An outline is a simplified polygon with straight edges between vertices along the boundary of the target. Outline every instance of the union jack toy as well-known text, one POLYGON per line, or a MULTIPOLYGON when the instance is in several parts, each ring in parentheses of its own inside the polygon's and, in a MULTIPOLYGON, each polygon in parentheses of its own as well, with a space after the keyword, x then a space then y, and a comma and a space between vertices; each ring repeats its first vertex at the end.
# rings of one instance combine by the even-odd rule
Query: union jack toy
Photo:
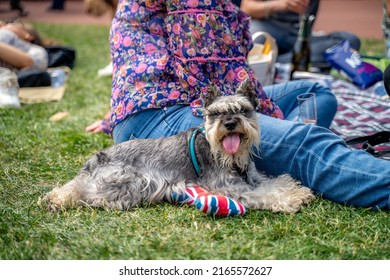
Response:
POLYGON ((186 188, 186 192, 182 195, 178 195, 177 193, 172 193, 172 201, 180 203, 185 203, 188 205, 194 205, 199 210, 207 214, 211 214, 217 216, 231 216, 244 215, 246 211, 245 207, 241 203, 223 195, 214 195, 209 193, 201 187, 194 184, 187 184, 186 188))

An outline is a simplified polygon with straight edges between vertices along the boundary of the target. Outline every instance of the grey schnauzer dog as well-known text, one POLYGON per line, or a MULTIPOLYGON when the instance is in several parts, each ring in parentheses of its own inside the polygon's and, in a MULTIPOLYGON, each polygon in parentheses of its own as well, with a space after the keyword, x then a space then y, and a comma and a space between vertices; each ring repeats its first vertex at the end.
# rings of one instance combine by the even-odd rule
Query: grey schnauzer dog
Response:
POLYGON ((203 100, 205 105, 204 118, 204 129, 193 128, 174 136, 156 139, 140 139, 132 140, 115 145, 99 152, 86 162, 75 178, 63 186, 55 188, 43 198, 49 209, 54 210, 80 205, 113 209, 127 210, 141 205, 173 200, 172 193, 183 194, 187 183, 198 184, 211 193, 225 195, 239 201, 248 209, 266 209, 276 212, 294 213, 315 197, 309 189, 287 175, 271 178, 258 171, 253 161, 254 148, 260 145, 260 132, 257 119, 259 115, 254 111, 259 104, 253 86, 249 81, 245 81, 240 86, 235 95, 225 96, 214 86, 209 86, 208 94, 203 100))

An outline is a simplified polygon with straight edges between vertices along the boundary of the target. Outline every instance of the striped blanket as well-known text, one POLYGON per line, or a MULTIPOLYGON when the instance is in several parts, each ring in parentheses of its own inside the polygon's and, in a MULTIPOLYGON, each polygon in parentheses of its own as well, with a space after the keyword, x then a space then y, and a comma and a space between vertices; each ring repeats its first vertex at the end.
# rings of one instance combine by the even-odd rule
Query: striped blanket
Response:
POLYGON ((342 80, 330 78, 322 80, 319 82, 331 88, 338 101, 338 110, 330 129, 345 139, 356 138, 354 137, 370 135, 377 132, 385 130, 390 130, 390 99, 386 93, 382 81, 377 83, 368 89, 362 90, 350 83, 342 80))

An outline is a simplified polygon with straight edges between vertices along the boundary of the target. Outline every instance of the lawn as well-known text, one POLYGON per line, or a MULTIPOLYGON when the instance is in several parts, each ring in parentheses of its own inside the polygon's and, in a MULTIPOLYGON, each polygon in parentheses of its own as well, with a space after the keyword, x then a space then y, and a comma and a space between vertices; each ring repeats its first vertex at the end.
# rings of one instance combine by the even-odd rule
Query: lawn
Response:
MULTIPOLYGON (((262 259, 279 260, 292 259, 301 260, 320 259, 390 259, 390 213, 379 211, 375 212, 341 205, 319 198, 295 215, 271 213, 267 211, 249 211, 244 217, 226 218, 214 218, 204 214, 191 207, 172 205, 165 203, 150 207, 138 208, 128 212, 110 211, 99 209, 80 208, 54 213, 50 212, 38 205, 38 199, 54 187, 60 185, 73 178, 85 161, 95 152, 112 144, 112 140, 107 135, 84 133, 85 126, 102 117, 109 108, 110 88, 110 77, 97 78, 97 70, 105 66, 109 61, 108 27, 96 26, 35 24, 37 28, 46 36, 59 39, 77 49, 77 62, 71 74, 65 96, 61 101, 57 102, 29 105, 24 105, 19 109, 0 109, 0 259, 38 259, 42 260, 55 259, 132 259, 144 260, 189 259, 230 259, 253 260, 262 259), (60 111, 69 112, 69 117, 57 122, 51 122, 48 118, 60 111)), ((364 41, 363 47, 365 51, 383 51, 383 42, 379 40, 364 41)))

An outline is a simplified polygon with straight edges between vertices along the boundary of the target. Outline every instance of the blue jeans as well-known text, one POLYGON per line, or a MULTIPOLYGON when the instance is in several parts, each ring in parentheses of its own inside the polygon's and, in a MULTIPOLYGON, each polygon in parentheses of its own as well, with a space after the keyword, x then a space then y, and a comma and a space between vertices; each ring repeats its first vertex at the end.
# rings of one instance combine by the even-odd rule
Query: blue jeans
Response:
MULTIPOLYGON (((390 161, 380 160, 363 151, 351 151, 342 139, 324 127, 277 119, 260 114, 259 121, 261 132, 261 144, 258 150, 259 157, 254 157, 257 168, 272 176, 276 176, 287 173, 309 187, 318 195, 335 202, 362 207, 389 209, 390 183, 390 161)), ((202 124, 202 119, 192 115, 189 106, 174 106, 164 109, 147 110, 130 116, 116 126, 113 132, 114 142, 118 143, 135 138, 155 138, 174 135, 184 130, 202 124)), ((287 119, 292 119, 297 110, 291 103, 295 102, 292 97, 300 91, 311 90, 317 90, 326 96, 327 89, 310 82, 298 82, 287 85, 278 85, 265 88, 267 92, 285 112, 287 119)))

